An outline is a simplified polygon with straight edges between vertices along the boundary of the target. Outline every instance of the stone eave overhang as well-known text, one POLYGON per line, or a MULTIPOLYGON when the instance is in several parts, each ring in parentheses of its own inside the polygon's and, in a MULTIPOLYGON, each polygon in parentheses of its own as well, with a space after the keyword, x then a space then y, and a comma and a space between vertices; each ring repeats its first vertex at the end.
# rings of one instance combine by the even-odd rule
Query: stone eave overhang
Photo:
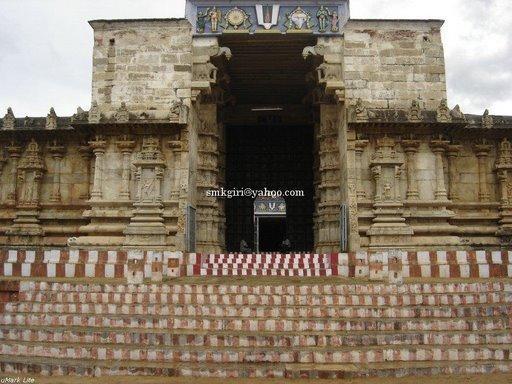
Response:
POLYGON ((349 127, 357 132, 372 133, 389 133, 408 134, 412 133, 417 134, 444 133, 463 128, 467 123, 452 122, 448 123, 436 122, 408 122, 386 121, 358 121, 356 122, 349 122, 349 127))
POLYGON ((153 133, 151 134, 166 133, 173 133, 180 130, 185 125, 167 121, 169 120, 147 120, 143 121, 115 122, 108 121, 96 123, 82 122, 76 122, 72 123, 72 127, 78 131, 90 133, 106 133, 113 134, 117 133, 122 134, 131 133, 136 134, 153 133))

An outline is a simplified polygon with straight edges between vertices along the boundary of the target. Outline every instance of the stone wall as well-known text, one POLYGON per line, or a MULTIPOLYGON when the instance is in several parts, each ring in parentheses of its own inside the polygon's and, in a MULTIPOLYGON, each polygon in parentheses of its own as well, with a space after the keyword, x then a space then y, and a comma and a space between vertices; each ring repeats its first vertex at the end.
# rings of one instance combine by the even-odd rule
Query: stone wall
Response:
POLYGON ((98 103, 101 112, 108 118, 112 117, 120 106, 122 102, 126 102, 129 111, 138 117, 142 112, 157 118, 166 118, 172 101, 178 97, 185 99, 190 98, 190 89, 192 58, 192 37, 190 24, 184 19, 156 20, 94 21, 90 22, 94 32, 92 100, 98 103))
POLYGON ((389 109, 409 107, 411 100, 419 99, 423 108, 436 109, 441 99, 446 99, 446 88, 444 56, 440 30, 442 21, 365 20, 350 20, 345 28, 344 57, 344 74, 347 98, 353 102, 360 98, 373 108, 389 109))

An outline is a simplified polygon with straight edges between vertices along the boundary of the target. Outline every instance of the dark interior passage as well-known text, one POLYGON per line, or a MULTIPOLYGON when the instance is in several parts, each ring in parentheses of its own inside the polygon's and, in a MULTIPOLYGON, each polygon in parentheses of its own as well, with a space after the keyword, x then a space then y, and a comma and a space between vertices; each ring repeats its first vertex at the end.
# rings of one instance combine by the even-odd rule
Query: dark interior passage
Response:
POLYGON ((287 229, 286 228, 286 219, 282 218, 259 218, 259 231, 260 245, 259 247, 261 252, 270 252, 280 250, 282 249, 282 243, 286 236, 287 229))
MULTIPOLYGON (((307 126, 226 126, 226 187, 239 189, 250 188, 258 190, 266 188, 270 190, 304 190, 304 197, 284 197, 287 205, 287 212, 285 237, 275 241, 279 244, 286 239, 290 239, 292 251, 311 251, 313 247, 313 128, 307 126)), ((227 224, 226 241, 228 251, 239 251, 241 239, 245 240, 254 251, 253 199, 249 197, 235 197, 226 201, 226 216, 227 224)), ((269 245, 275 240, 276 234, 270 234, 268 239, 269 245)), ((268 240, 260 237, 260 243, 268 240)), ((279 248, 264 251, 279 251, 279 248)), ((264 232, 272 229, 270 225, 264 232)))

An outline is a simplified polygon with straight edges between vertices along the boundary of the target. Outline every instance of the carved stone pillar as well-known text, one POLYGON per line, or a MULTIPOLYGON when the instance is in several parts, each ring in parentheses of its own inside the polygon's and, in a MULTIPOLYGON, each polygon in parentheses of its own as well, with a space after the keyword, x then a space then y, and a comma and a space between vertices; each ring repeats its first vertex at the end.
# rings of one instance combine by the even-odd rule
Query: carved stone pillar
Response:
POLYGON ((419 148, 420 140, 406 139, 401 141, 402 147, 404 151, 406 156, 407 183, 406 200, 419 200, 419 195, 418 184, 416 176, 416 156, 419 148))
POLYGON ((91 200, 96 201, 101 200, 103 197, 102 189, 103 177, 104 158, 107 142, 102 136, 98 135, 93 140, 89 142, 90 147, 91 147, 95 157, 95 161, 93 181, 93 185, 91 195, 91 200))
POLYGON ((91 165, 91 147, 88 145, 81 145, 79 148, 79 152, 82 159, 82 163, 84 164, 83 173, 84 171, 84 188, 79 198, 83 200, 88 200, 90 197, 90 191, 91 187, 90 187, 91 165))
POLYGON ((366 146, 367 146, 369 141, 360 139, 355 141, 355 153, 356 165, 355 163, 356 168, 357 188, 357 197, 360 199, 365 199, 367 196, 363 186, 362 177, 362 155, 366 146))
POLYGON ((449 141, 444 140, 441 138, 430 141, 431 149, 435 156, 435 169, 436 181, 435 200, 440 201, 447 201, 447 192, 445 182, 443 156, 449 144, 449 141))
POLYGON ((29 244, 39 240, 44 233, 38 219, 40 206, 40 191, 43 174, 46 169, 40 151, 38 143, 33 139, 28 145, 23 157, 20 162, 18 178, 20 183, 19 199, 16 208, 16 216, 12 227, 6 232, 10 237, 11 244, 29 244))
POLYGON ((459 181, 459 174, 456 165, 456 161, 462 149, 461 145, 450 144, 447 149, 447 153, 449 170, 449 200, 456 202, 460 199, 459 198, 456 186, 459 181))
POLYGON ((54 168, 53 179, 52 192, 50 198, 51 202, 61 202, 61 165, 65 152, 65 147, 61 145, 55 140, 48 148, 54 162, 54 168))
POLYGON ((122 178, 120 194, 119 196, 121 200, 126 201, 130 201, 130 171, 131 163, 130 165, 131 156, 135 143, 130 137, 125 135, 121 137, 116 143, 122 155, 122 178))
POLYGON ((490 151, 492 146, 485 143, 480 143, 473 146, 478 162, 478 168, 479 190, 478 197, 480 202, 490 202, 490 195, 488 189, 487 181, 488 165, 488 159, 490 151))
POLYGON ((136 173, 137 191, 134 204, 133 205, 135 209, 129 224, 123 233, 126 235, 125 245, 130 246, 146 246, 150 247, 166 245, 166 237, 170 234, 164 223, 163 215, 162 194, 161 188, 165 164, 165 160, 160 149, 159 139, 152 136, 147 136, 143 138, 142 150, 137 155, 133 165, 137 168, 136 173))
POLYGON ((7 151, 9 158, 11 161, 11 170, 10 185, 10 189, 7 196, 7 203, 10 205, 16 205, 17 199, 17 192, 18 170, 18 163, 21 156, 21 148, 15 143, 13 142, 7 146, 7 151))
POLYGON ((395 150, 395 142, 393 138, 385 137, 377 140, 377 144, 376 151, 371 160, 370 164, 375 182, 374 211, 375 216, 372 224, 367 234, 370 238, 370 247, 375 248, 389 248, 409 244, 413 231, 403 216, 403 203, 400 188, 401 171, 403 164, 403 160, 399 158, 395 150))
POLYGON ((7 161, 3 156, 3 153, 0 158, 0 203, 1 201, 1 197, 2 189, 3 189, 2 187, 6 185, 1 182, 1 180, 3 173, 3 169, 7 161))
POLYGON ((509 245, 512 238, 512 144, 507 139, 503 139, 499 145, 497 160, 495 166, 495 168, 499 185, 500 199, 500 228, 497 233, 497 235, 502 237, 502 243, 509 245))

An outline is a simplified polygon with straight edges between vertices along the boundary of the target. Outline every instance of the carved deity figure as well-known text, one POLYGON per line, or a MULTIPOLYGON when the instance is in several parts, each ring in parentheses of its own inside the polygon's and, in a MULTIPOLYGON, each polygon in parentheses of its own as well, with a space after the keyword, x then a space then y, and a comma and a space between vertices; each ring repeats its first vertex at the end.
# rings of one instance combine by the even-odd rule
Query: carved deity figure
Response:
POLYGON ((488 109, 486 109, 482 117, 482 127, 486 129, 489 129, 493 127, 493 119, 491 115, 490 114, 488 109))
POLYGON ((451 116, 450 111, 447 104, 447 99, 442 99, 440 104, 437 110, 437 121, 440 122, 450 122, 451 120, 451 116))
POLYGON ((208 19, 210 20, 211 26, 211 31, 215 33, 216 32, 218 32, 219 22, 220 18, 221 19, 222 15, 221 11, 215 6, 211 7, 213 8, 208 8, 208 10, 206 11, 208 19))
POLYGON ((322 5, 319 9, 316 16, 317 16, 318 22, 319 32, 324 32, 326 31, 328 26, 329 18, 331 15, 331 11, 330 13, 329 9, 322 5))
POLYGON ((465 116, 462 112, 459 105, 457 105, 451 110, 450 114, 454 120, 461 120, 465 121, 466 120, 465 116))
POLYGON ((408 119, 411 121, 420 121, 422 120, 421 109, 420 104, 418 100, 413 100, 408 114, 408 119))
POLYGON ((125 102, 122 102, 120 107, 117 112, 116 112, 114 117, 115 117, 116 122, 123 123, 125 123, 129 121, 129 113, 125 102))
POLYGON ((5 116, 4 115, 3 124, 3 129, 7 130, 11 130, 14 129, 15 125, 15 117, 12 108, 9 107, 5 116))
POLYGON ((333 11, 332 13, 331 22, 331 31, 334 32, 339 32, 339 17, 337 11, 333 11))
POLYGON ((101 116, 100 111, 98 105, 96 101, 93 101, 90 108, 88 117, 89 123, 99 123, 101 119, 101 116))
POLYGON ((206 25, 206 20, 208 16, 207 12, 206 11, 204 12, 198 12, 197 17, 197 21, 196 26, 198 34, 199 33, 204 33, 206 25))
POLYGON ((57 116, 55 111, 53 107, 50 110, 49 114, 47 115, 46 122, 46 129, 56 129, 57 127, 57 116))

